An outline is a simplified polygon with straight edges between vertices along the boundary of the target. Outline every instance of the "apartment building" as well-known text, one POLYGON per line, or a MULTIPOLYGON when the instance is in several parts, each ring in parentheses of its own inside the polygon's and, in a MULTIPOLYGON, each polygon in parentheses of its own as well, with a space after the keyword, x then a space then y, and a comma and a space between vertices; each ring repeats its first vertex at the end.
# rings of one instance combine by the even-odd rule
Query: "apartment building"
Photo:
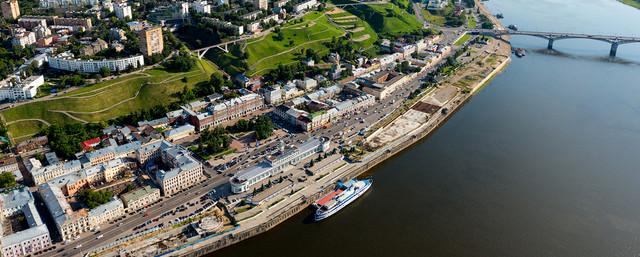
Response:
POLYGON ((101 225, 112 221, 125 215, 124 205, 120 199, 114 197, 112 200, 104 204, 98 206, 90 210, 88 215, 89 219, 89 224, 91 228, 95 228, 101 225))
POLYGON ((20 15, 20 11, 18 1, 16 0, 5 0, 7 1, 3 1, 0 5, 2 12, 2 17, 7 20, 13 20, 17 19, 20 15))
POLYGON ((150 56, 156 54, 162 53, 164 48, 163 36, 161 27, 149 27, 143 29, 139 31, 140 43, 140 51, 146 56, 150 56))

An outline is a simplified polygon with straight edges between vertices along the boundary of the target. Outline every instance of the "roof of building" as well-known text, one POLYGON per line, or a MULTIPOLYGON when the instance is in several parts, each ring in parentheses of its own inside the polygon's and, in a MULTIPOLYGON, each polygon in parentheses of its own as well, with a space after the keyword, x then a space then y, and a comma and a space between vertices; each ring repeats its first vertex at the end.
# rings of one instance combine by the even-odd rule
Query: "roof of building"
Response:
POLYGON ((5 194, 1 194, 2 208, 5 209, 11 209, 20 208, 26 205, 30 202, 34 202, 33 196, 28 188, 24 187, 19 189, 13 190, 5 194))
POLYGON ((109 146, 94 151, 88 152, 85 154, 88 159, 91 160, 93 159, 102 157, 109 154, 115 154, 116 148, 113 146, 109 146))
POLYGON ((92 217, 104 215, 107 212, 120 208, 124 208, 123 204, 121 200, 115 197, 112 200, 104 204, 100 205, 89 211, 89 217, 92 217))
POLYGON ((96 145, 100 143, 100 139, 101 138, 97 137, 95 138, 94 138, 81 142, 81 147, 82 145, 83 149, 87 150, 96 145))
POLYGON ((145 186, 145 187, 126 193, 120 196, 124 202, 130 203, 131 202, 136 201, 150 194, 152 194, 156 192, 160 192, 158 188, 153 188, 150 186, 145 186))
POLYGON ((189 124, 188 124, 181 126, 171 130, 165 132, 165 137, 170 137, 186 133, 190 133, 194 131, 195 131, 195 127, 189 124))

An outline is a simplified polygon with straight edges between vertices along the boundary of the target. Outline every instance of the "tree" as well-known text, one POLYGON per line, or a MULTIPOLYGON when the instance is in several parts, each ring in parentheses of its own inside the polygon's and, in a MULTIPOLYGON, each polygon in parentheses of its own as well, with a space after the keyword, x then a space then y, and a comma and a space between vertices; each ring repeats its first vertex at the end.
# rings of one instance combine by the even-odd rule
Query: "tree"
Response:
POLYGON ((107 67, 101 67, 99 71, 99 74, 103 77, 107 77, 111 75, 111 70, 107 67))
POLYGON ((106 203, 110 201, 114 194, 110 191, 96 191, 92 189, 86 189, 88 190, 83 190, 78 194, 81 201, 85 203, 89 209, 92 209, 98 206, 106 203))
POLYGON ((15 187, 17 184, 15 180, 15 176, 10 172, 5 172, 1 174, 0 175, 0 188, 8 188, 15 187))

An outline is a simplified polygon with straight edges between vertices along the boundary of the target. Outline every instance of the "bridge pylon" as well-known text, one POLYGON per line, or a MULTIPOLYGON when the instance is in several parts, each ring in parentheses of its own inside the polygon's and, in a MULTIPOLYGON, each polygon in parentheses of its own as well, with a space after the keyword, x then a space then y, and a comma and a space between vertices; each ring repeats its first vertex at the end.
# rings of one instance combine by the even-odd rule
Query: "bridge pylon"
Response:
POLYGON ((611 47, 609 55, 612 57, 615 57, 617 53, 617 49, 619 45, 619 43, 617 42, 613 42, 612 44, 611 42, 611 47))
POLYGON ((553 38, 549 38, 548 40, 548 44, 547 48, 548 50, 552 50, 553 48, 554 40, 553 38))

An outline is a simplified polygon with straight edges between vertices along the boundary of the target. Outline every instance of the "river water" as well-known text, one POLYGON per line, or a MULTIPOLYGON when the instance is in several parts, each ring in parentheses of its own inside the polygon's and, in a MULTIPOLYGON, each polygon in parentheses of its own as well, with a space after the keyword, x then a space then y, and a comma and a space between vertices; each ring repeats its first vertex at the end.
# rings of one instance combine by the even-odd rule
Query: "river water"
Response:
MULTIPOLYGON (((640 252, 640 101, 640 44, 621 45, 616 59, 608 59, 609 45, 603 42, 586 40, 564 40, 555 42, 555 51, 546 51, 546 40, 528 37, 513 37, 513 45, 527 49, 527 57, 520 59, 514 58, 510 66, 433 135, 371 171, 375 181, 371 191, 340 213, 320 223, 305 222, 306 213, 295 217, 267 233, 215 253, 210 256, 293 257, 364 256, 638 256, 640 252)), ((640 36, 640 11, 611 0, 492 0, 486 3, 493 12, 505 14, 505 24, 516 24, 523 30, 629 35, 640 36)))

